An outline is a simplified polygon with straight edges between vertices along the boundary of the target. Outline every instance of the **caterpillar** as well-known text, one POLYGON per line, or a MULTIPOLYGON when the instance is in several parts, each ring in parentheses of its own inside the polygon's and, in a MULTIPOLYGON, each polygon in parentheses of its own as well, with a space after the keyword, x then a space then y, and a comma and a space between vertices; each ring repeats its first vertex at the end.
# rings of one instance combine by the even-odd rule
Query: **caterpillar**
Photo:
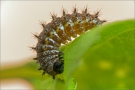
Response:
POLYGON ((53 77, 54 80, 57 74, 59 74, 63 73, 64 69, 64 65, 63 52, 59 50, 59 47, 63 44, 67 44, 69 40, 70 41, 72 40, 71 37, 76 38, 77 36, 82 34, 88 30, 89 30, 106 22, 106 20, 101 20, 98 18, 99 14, 99 11, 97 12, 93 15, 88 12, 88 8, 87 7, 80 13, 79 13, 77 8, 75 7, 73 7, 73 11, 72 14, 68 14, 64 8, 62 10, 62 15, 61 17, 57 17, 55 14, 51 14, 52 20, 49 24, 41 23, 42 27, 43 27, 43 31, 38 35, 34 35, 38 40, 36 47, 30 47, 33 49, 37 52, 37 57, 32 59, 36 60, 40 64, 40 68, 37 70, 43 70, 42 76, 43 75, 46 73, 47 73, 53 77))

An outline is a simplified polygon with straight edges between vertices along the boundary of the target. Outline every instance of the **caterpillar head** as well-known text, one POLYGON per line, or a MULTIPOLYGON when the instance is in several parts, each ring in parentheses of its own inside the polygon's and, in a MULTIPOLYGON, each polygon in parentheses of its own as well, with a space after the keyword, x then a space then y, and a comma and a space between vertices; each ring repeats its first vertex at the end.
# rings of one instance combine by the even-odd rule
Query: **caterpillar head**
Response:
POLYGON ((64 65, 63 61, 58 61, 60 62, 55 62, 53 66, 53 69, 57 74, 61 74, 64 70, 64 65))

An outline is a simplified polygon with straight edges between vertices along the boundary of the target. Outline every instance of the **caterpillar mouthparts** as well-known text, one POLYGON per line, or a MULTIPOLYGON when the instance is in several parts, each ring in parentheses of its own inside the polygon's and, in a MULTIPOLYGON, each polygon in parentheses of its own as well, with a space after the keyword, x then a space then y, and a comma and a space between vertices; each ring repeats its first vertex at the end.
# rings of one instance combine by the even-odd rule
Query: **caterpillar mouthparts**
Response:
POLYGON ((30 47, 33 49, 37 52, 37 57, 32 59, 36 60, 40 64, 40 68, 37 70, 43 70, 42 76, 43 75, 46 73, 54 77, 52 78, 55 79, 55 77, 58 73, 59 74, 63 73, 64 69, 64 63, 63 56, 63 52, 60 51, 59 48, 61 45, 62 44, 67 44, 69 40, 70 41, 71 41, 71 37, 76 38, 78 34, 79 35, 80 35, 88 30, 92 29, 92 28, 100 25, 107 21, 105 20, 101 20, 98 18, 99 14, 99 11, 93 15, 89 13, 87 7, 81 12, 83 13, 79 13, 75 6, 73 9, 73 10, 72 14, 68 14, 64 8, 62 11, 63 15, 60 17, 58 17, 54 14, 51 15, 52 19, 53 20, 49 23, 48 24, 42 23, 41 24, 43 28, 43 31, 38 35, 34 35, 38 40, 36 47, 30 47))

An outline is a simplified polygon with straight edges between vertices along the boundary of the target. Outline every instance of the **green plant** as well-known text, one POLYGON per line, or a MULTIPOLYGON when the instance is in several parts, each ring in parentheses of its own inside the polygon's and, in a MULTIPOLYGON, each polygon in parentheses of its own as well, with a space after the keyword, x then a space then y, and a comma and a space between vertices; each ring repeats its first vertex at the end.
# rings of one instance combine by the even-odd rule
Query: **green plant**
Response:
POLYGON ((42 78, 40 71, 35 71, 39 66, 32 61, 23 65, 19 67, 6 69, 2 69, 1 72, 1 79, 16 78, 22 78, 27 80, 33 85, 35 89, 45 89, 66 90, 64 89, 71 90, 123 90, 134 90, 135 88, 135 73, 134 69, 135 59, 135 20, 127 20, 123 21, 118 21, 94 28, 91 30, 85 33, 76 39, 72 42, 65 46, 61 47, 61 49, 64 53, 64 72, 62 75, 58 75, 54 81, 50 76, 46 75, 42 78))

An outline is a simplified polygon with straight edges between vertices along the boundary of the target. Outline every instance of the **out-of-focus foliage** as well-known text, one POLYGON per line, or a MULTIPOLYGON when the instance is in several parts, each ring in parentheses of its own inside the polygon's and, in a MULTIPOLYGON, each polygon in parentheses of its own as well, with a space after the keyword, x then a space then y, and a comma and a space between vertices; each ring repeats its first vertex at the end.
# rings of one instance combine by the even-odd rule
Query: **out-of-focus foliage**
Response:
POLYGON ((135 88, 135 70, 134 72, 135 66, 135 20, 127 20, 123 21, 120 21, 97 27, 85 33, 75 40, 67 45, 61 48, 62 51, 64 51, 64 72, 62 75, 58 75, 54 81, 51 76, 45 75, 43 78, 40 71, 36 71, 39 66, 33 61, 19 67, 13 68, 11 67, 7 69, 2 69, 1 72, 1 79, 16 78, 22 78, 27 80, 32 84, 35 89, 48 89, 64 90, 62 89, 83 90, 134 90, 135 88))

